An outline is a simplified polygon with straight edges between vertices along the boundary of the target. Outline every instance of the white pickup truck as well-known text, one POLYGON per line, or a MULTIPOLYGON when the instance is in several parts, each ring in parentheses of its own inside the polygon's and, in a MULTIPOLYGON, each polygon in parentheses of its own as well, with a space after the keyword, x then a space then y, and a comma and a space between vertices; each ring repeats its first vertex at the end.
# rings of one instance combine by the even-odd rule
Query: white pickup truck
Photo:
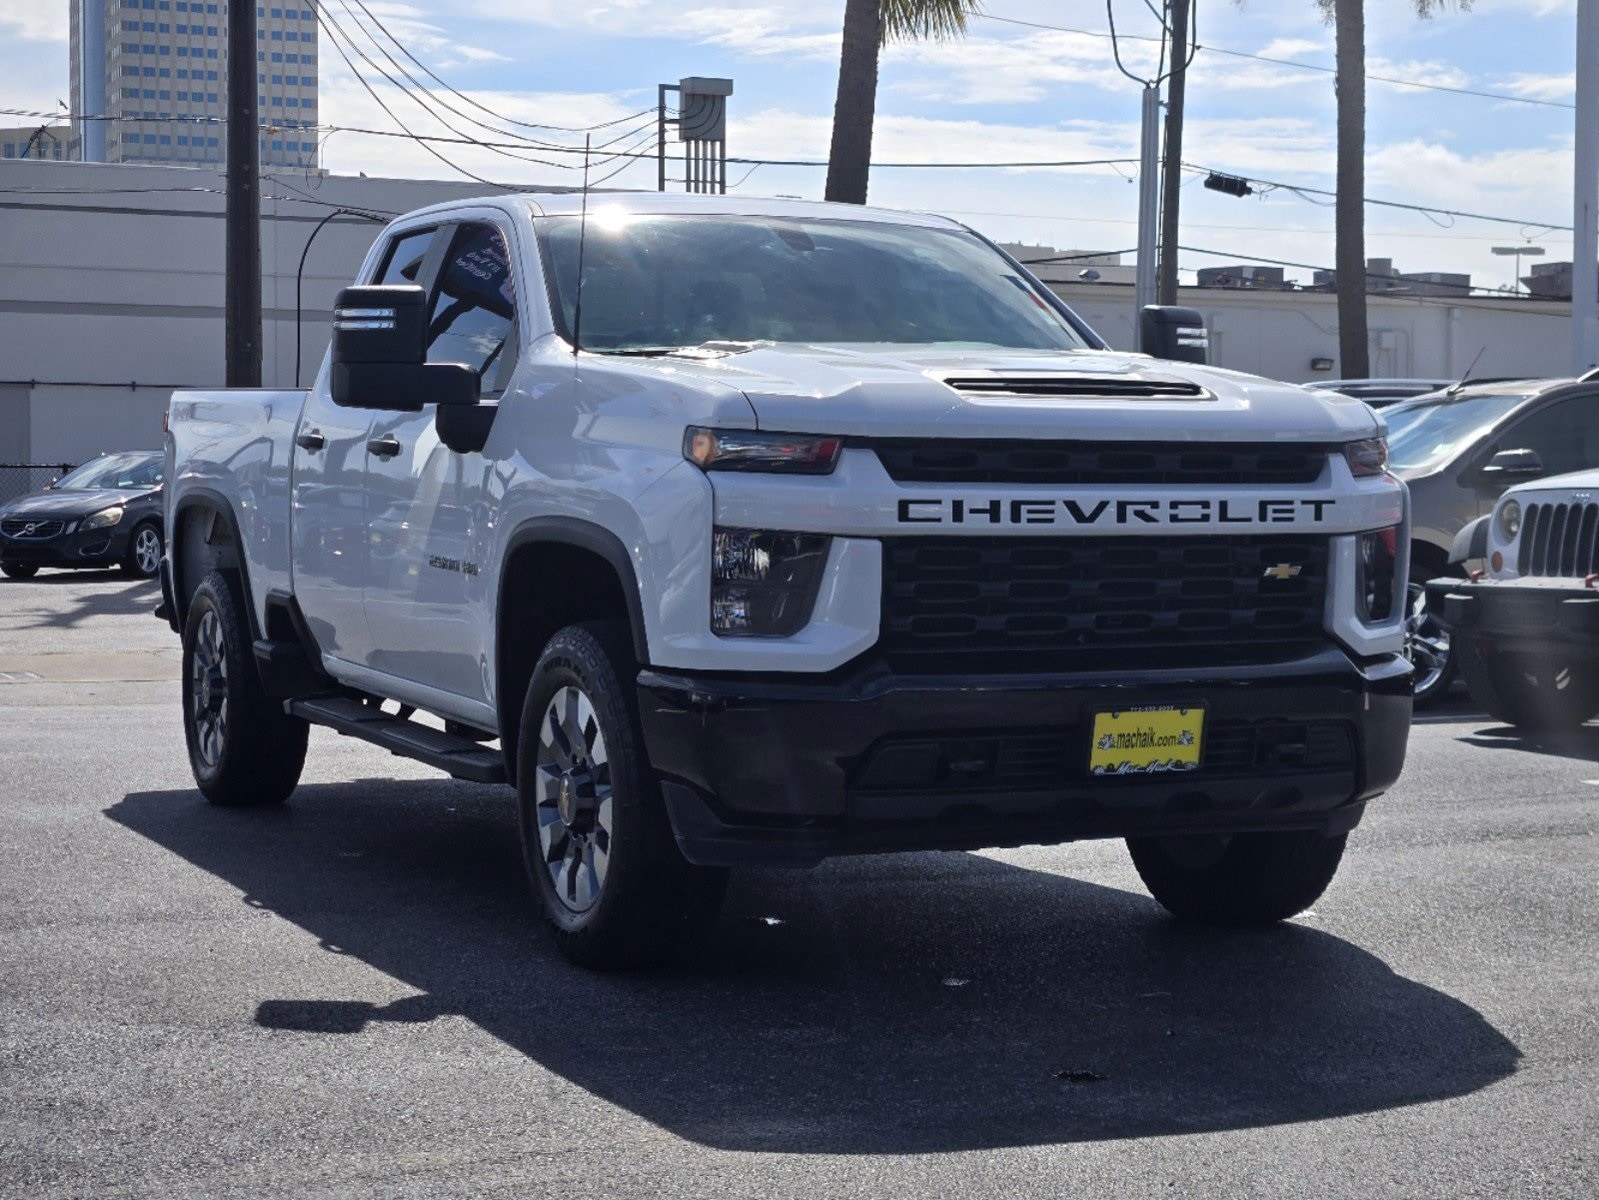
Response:
POLYGON ((1385 470, 1384 427, 1363 403, 1194 364, 1113 352, 1017 262, 953 220, 852 207, 719 196, 503 196, 426 208, 390 224, 338 303, 331 349, 310 391, 185 391, 171 400, 163 609, 184 640, 183 714, 193 771, 206 798, 221 805, 278 804, 295 788, 313 722, 472 779, 515 786, 528 873, 563 949, 577 962, 611 968, 653 959, 717 910, 728 866, 814 863, 829 855, 1124 838, 1152 894, 1178 917, 1229 923, 1281 920, 1313 902, 1335 874, 1347 833, 1402 769, 1412 697, 1403 646, 1408 494, 1385 470))

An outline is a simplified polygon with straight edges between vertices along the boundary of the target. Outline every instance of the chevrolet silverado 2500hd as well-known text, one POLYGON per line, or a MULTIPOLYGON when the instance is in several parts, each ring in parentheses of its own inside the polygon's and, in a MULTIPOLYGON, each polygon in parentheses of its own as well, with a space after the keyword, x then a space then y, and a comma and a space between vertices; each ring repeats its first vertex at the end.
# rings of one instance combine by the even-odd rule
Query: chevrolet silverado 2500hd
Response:
POLYGON ((1280 920, 1312 903, 1334 875, 1348 832, 1402 768, 1410 711, 1410 667, 1401 654, 1408 547, 1406 489, 1386 473, 1382 423, 1362 403, 1198 365, 1113 352, 1022 267, 955 221, 853 207, 715 197, 597 195, 452 202, 395 220, 338 301, 331 350, 309 391, 181 391, 171 400, 165 609, 184 640, 183 717, 194 775, 208 800, 226 805, 281 803, 296 786, 313 722, 472 779, 515 786, 527 872, 565 953, 593 966, 640 962, 716 911, 728 866, 815 863, 829 855, 1123 838, 1155 898, 1180 917, 1229 923, 1280 920))

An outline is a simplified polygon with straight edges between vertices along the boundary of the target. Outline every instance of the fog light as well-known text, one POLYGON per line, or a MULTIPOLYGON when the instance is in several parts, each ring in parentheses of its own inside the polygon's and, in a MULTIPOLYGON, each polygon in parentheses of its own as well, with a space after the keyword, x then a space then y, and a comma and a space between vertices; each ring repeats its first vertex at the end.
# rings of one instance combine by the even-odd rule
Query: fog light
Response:
POLYGON ((1398 526, 1357 535, 1359 617, 1365 624, 1379 624, 1390 620, 1397 610, 1397 540, 1398 526))
POLYGON ((803 627, 810 620, 830 541, 827 536, 769 531, 720 528, 713 530, 711 613, 711 631, 721 636, 789 636, 803 627))

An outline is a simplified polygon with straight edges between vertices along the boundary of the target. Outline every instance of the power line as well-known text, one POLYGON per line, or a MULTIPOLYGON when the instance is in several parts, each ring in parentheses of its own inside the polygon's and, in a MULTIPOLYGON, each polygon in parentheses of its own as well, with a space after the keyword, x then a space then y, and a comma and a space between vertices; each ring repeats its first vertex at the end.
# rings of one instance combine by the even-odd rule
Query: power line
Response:
MULTIPOLYGON (((1574 110, 1575 104, 1390 77, 1368 74, 1364 76, 1369 81, 1416 89, 1429 90, 1523 104, 1574 110)), ((1116 37, 1131 40, 1155 42, 1161 40, 1154 37, 1062 26, 999 16, 991 13, 976 12, 970 15, 999 23, 1056 32, 1063 32, 1115 41, 1116 37)), ((1294 60, 1282 59, 1214 46, 1197 44, 1192 48, 1205 52, 1328 74, 1336 74, 1336 68, 1294 60)))
MULTIPOLYGON (((1518 225, 1527 228, 1555 231, 1571 231, 1573 226, 1497 216, 1364 197, 1363 202, 1367 205, 1384 207, 1430 214, 1518 225)), ((1249 182, 1259 184, 1265 187, 1286 190, 1291 192, 1336 197, 1336 192, 1303 185, 1246 177, 1249 182)), ((1215 169, 1184 162, 1183 169, 1208 174, 1215 169)))
POLYGON ((383 34, 400 49, 401 53, 427 75, 452 95, 497 119, 523 128, 540 129, 552 132, 586 133, 610 127, 646 115, 653 115, 655 109, 648 109, 610 121, 582 127, 566 127, 526 122, 498 113, 454 88, 413 55, 388 29, 362 0, 354 1, 383 34))

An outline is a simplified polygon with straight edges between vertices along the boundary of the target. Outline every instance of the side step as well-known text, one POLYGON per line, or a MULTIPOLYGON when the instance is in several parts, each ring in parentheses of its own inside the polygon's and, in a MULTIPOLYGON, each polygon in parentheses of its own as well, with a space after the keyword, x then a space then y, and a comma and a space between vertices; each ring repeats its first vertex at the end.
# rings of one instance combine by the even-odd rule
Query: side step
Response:
POLYGON ((290 700, 287 711, 298 717, 383 747, 395 755, 416 759, 460 779, 493 784, 508 782, 503 757, 498 749, 487 749, 471 740, 383 712, 376 706, 348 697, 338 696, 290 700))

